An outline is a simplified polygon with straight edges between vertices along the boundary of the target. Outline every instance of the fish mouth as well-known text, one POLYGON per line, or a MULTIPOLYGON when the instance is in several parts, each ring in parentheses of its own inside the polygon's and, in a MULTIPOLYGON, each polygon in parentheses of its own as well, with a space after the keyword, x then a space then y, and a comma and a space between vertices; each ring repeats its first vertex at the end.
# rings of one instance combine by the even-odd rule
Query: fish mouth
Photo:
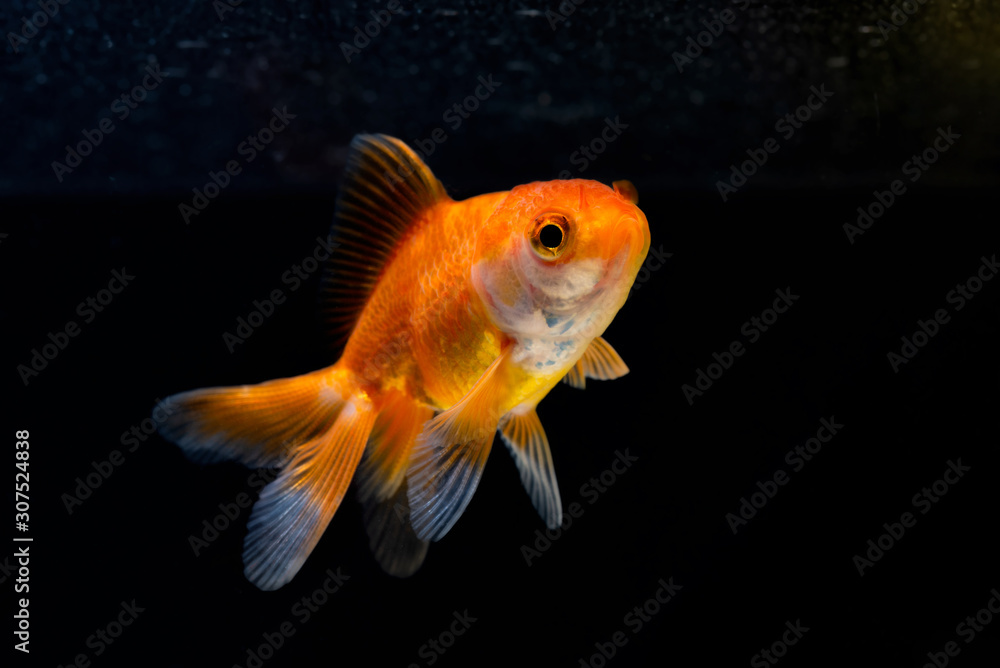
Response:
POLYGON ((640 211, 639 217, 629 214, 621 216, 612 229, 610 236, 612 242, 605 245, 604 259, 610 262, 620 258, 635 258, 636 270, 640 267, 648 250, 650 239, 649 227, 640 211))
POLYGON ((649 241, 648 226, 642 221, 631 215, 625 215, 620 218, 612 229, 609 238, 611 242, 604 245, 603 259, 606 263, 606 272, 592 293, 595 297, 617 283, 629 272, 634 276, 638 271, 648 251, 649 241))

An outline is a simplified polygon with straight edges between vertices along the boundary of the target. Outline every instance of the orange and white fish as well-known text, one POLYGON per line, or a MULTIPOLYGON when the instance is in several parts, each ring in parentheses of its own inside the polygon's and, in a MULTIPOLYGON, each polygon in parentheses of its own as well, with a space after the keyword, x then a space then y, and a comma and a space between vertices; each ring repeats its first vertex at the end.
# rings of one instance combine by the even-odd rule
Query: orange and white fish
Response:
POLYGON ((276 466, 282 473, 263 489, 250 517, 244 547, 245 576, 262 590, 278 589, 297 573, 331 520, 356 473, 372 552, 386 572, 402 577, 412 574, 423 562, 429 542, 441 539, 460 517, 475 491, 497 430, 515 459, 523 484, 548 528, 560 526, 562 510, 549 444, 536 412, 537 403, 561 380, 582 389, 586 378, 613 379, 629 370, 602 335, 624 302, 650 247, 650 231, 631 182, 619 181, 612 188, 589 179, 536 182, 455 202, 418 156, 400 140, 383 135, 359 135, 353 139, 332 233, 338 244, 323 288, 331 299, 334 333, 344 345, 342 356, 331 366, 299 376, 251 385, 188 391, 164 400, 173 411, 160 433, 200 461, 234 459, 252 467, 276 466))

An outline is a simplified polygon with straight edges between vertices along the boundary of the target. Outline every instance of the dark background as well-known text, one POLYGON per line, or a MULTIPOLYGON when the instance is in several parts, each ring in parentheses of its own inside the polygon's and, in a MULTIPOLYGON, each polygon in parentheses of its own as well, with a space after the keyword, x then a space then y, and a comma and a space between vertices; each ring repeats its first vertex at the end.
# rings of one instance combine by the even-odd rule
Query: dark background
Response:
MULTIPOLYGON (((13 665, 68 665, 82 652, 97 666, 246 666, 247 652, 287 620, 297 630, 264 666, 431 665, 423 644, 447 631, 456 611, 477 619, 433 665, 581 665, 621 630, 629 640, 606 665, 746 665, 796 620, 809 629, 780 665, 923 665, 950 640, 962 648, 954 666, 992 666, 1000 652, 1000 619, 966 643, 955 626, 984 607, 1000 581, 997 556, 997 401, 1000 394, 1000 281, 990 281, 958 312, 945 295, 997 253, 998 11, 979 2, 927 2, 884 40, 877 22, 890 20, 891 3, 842 3, 824 10, 753 2, 681 73, 672 58, 730 3, 585 3, 551 29, 556 3, 407 3, 349 64, 338 46, 371 20, 370 7, 318 2, 245 2, 220 20, 211 2, 102 3, 71 0, 35 37, 3 57, 0 258, 5 365, 4 433, 31 432, 31 654, 13 665), (310 371, 335 361, 317 315, 317 274, 293 292, 280 278, 327 233, 348 143, 356 132, 386 132, 413 143, 441 127, 448 136, 426 160, 456 200, 571 171, 584 178, 633 180, 650 223, 653 247, 674 255, 636 289, 605 335, 631 367, 629 376, 579 391, 560 385, 539 407, 555 458, 564 507, 579 501, 585 512, 529 566, 520 552, 543 527, 499 442, 470 507, 413 578, 384 576, 369 553, 359 505, 349 496, 299 575, 279 592, 259 592, 242 577, 241 549, 248 510, 196 557, 188 539, 250 486, 250 471, 233 464, 199 467, 155 435, 130 452, 121 435, 148 417, 155 400, 189 388, 256 382, 310 371), (187 226, 177 208, 238 153, 237 146, 285 105, 297 118, 187 226), (831 416, 845 427, 734 535, 725 519, 802 444, 831 416), (721 352, 787 287, 800 299, 691 406, 680 391, 721 352), (221 337, 276 287, 290 298, 231 354, 221 337), (715 184, 771 136, 781 149, 725 203, 715 184), (16 369, 71 319, 83 330, 26 387, 16 369), (57 181, 50 164, 107 116, 117 126, 72 173, 57 181), (852 245, 842 227, 899 177, 908 190, 852 245), (952 320, 896 374, 886 358, 941 307, 952 320), (861 577, 851 559, 909 510, 917 523, 861 577), (962 137, 914 184, 901 172, 902 165, 949 126, 962 137), (137 278, 89 324, 75 310, 122 267, 137 278), (291 608, 339 567, 351 579, 304 625, 291 608), (684 589, 636 633, 622 619, 670 577, 684 589), (972 469, 923 516, 910 501, 959 458, 972 469), (117 449, 125 461, 70 515, 62 498, 117 449), (125 120, 118 120, 108 105, 141 81, 151 61, 167 76, 125 120), (789 140, 773 125, 822 85, 835 94, 789 140), (134 599, 143 612, 99 657, 87 639, 134 599), (502 85, 455 130, 441 116, 489 75, 502 85), (629 125, 583 173, 570 155, 599 135, 607 117, 629 125), (626 449, 639 460, 591 504, 581 488, 626 449)), ((5 33, 38 6, 10 1, 0 13, 5 33)))

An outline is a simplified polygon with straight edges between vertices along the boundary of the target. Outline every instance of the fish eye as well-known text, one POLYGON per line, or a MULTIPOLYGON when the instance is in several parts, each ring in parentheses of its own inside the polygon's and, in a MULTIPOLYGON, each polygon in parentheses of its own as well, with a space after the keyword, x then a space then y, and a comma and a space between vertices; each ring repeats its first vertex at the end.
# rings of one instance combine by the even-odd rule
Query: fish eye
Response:
POLYGON ((556 213, 549 213, 538 216, 534 221, 531 242, 532 247, 536 254, 543 259, 553 259, 559 255, 565 247, 569 235, 570 225, 566 216, 556 213))
POLYGON ((562 227, 550 223, 541 228, 539 235, 539 240, 542 245, 550 249, 556 249, 561 245, 563 237, 562 227))

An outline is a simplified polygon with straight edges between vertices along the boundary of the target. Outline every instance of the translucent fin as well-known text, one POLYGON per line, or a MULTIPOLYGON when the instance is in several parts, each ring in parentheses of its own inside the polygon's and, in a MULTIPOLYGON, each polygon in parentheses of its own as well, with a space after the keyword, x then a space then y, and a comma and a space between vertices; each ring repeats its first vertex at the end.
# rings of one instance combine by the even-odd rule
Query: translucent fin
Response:
POLYGON ((409 577, 420 567, 427 553, 428 542, 417 537, 410 523, 406 478, 406 473, 414 443, 423 426, 433 415, 433 409, 417 404, 412 398, 397 390, 388 390, 383 396, 380 410, 370 437, 366 453, 358 469, 358 496, 364 508, 364 516, 370 547, 376 559, 386 572, 397 577, 409 577))
POLYGON ((601 337, 596 337, 592 341, 582 357, 570 371, 563 377, 563 381, 578 389, 585 389, 585 377, 600 380, 608 380, 620 377, 628 373, 629 369, 617 353, 608 342, 601 337))
POLYGON ((350 335, 382 272, 410 227, 420 219, 422 213, 440 201, 449 199, 443 187, 416 153, 400 140, 384 135, 358 135, 353 138, 336 207, 331 240, 339 244, 327 264, 322 288, 326 314, 335 345, 342 345, 350 335))
POLYGON ((418 404, 412 398, 397 390, 391 389, 384 392, 380 409, 371 434, 365 456, 358 469, 358 496, 360 501, 381 501, 393 495, 404 480, 412 449, 418 435, 426 422, 432 418, 434 413, 432 409, 418 404))
POLYGON ((356 397, 347 402, 333 426, 297 449, 292 460, 280 476, 263 489, 248 522, 248 534, 244 543, 244 573, 249 580, 262 590, 274 590, 286 584, 298 571, 319 540, 343 499, 362 454, 375 420, 375 413, 369 401, 356 397))
POLYGON ((427 423, 416 442, 407 475, 412 523, 417 536, 425 540, 438 540, 446 534, 458 519, 472 498, 490 451, 499 420, 498 409, 506 381, 505 363, 511 349, 508 347, 488 368, 465 397, 427 423))
POLYGON ((581 362, 579 360, 567 373, 562 380, 571 386, 578 389, 585 389, 585 376, 583 371, 581 362))
POLYGON ((364 503, 364 518, 369 539, 369 545, 378 563, 388 574, 398 577, 408 577, 417 571, 425 559, 429 542, 417 537, 410 522, 410 512, 407 503, 407 486, 404 478, 391 497, 376 502, 373 497, 364 503))
POLYGON ((560 496, 548 441, 534 407, 522 413, 508 413, 501 422, 501 436, 515 460, 523 486, 528 493, 536 510, 550 530, 558 528, 562 521, 562 509, 560 496))
POLYGON ((617 194, 633 204, 638 204, 638 195, 636 187, 628 180, 613 181, 613 189, 617 194))
POLYGON ((294 447, 318 436, 329 428, 343 404, 344 398, 339 387, 339 372, 332 367, 296 377, 274 380, 254 385, 207 388, 180 393, 163 400, 153 412, 169 415, 159 426, 159 433, 182 448, 193 460, 205 463, 231 459, 251 467, 280 466, 289 458, 294 447))

